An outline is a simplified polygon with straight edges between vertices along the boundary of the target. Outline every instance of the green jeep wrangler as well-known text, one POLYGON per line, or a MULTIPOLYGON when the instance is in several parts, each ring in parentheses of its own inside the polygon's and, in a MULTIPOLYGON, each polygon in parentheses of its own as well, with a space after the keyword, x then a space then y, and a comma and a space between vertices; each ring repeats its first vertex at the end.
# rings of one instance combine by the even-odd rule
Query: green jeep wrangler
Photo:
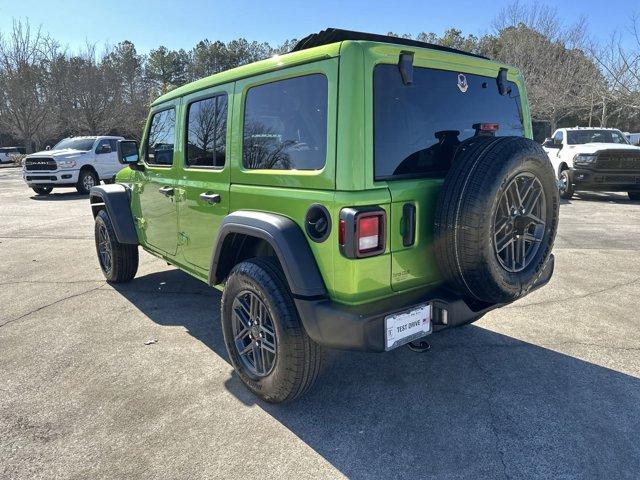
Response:
POLYGON ((119 141, 119 160, 128 167, 118 172, 116 184, 93 187, 90 196, 99 264, 109 282, 127 282, 137 274, 138 246, 222 291, 221 320, 224 339, 233 367, 250 390, 270 402, 288 401, 306 392, 319 374, 322 347, 376 351, 390 350, 438 330, 475 321, 490 310, 514 301, 550 281, 554 264, 552 249, 558 223, 559 197, 553 170, 542 148, 531 140, 532 130, 524 80, 517 69, 468 53, 406 39, 331 29, 301 39, 292 52, 210 76, 167 93, 153 102, 140 149, 135 142, 119 141))

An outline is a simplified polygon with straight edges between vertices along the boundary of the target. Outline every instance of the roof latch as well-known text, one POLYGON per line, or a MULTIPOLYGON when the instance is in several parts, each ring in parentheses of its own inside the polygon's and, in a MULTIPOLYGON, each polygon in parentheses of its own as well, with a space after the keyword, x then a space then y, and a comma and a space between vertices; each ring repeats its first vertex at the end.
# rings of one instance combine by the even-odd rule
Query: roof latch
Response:
POLYGON ((413 82, 413 53, 409 52, 401 52, 399 58, 398 66, 402 79, 404 85, 411 85, 413 82))
POLYGON ((497 78, 498 92, 503 96, 511 93, 511 88, 508 84, 507 75, 509 69, 502 67, 504 68, 500 68, 497 78))

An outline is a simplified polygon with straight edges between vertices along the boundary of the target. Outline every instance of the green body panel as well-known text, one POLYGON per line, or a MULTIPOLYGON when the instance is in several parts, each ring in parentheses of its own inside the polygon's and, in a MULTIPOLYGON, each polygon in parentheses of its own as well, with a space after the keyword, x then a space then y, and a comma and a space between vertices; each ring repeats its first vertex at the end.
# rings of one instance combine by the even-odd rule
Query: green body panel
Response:
MULTIPOLYGON (((178 110, 173 167, 147 167, 144 173, 125 168, 117 176, 118 181, 132 185, 132 208, 141 245, 147 250, 206 282, 219 224, 227 213, 239 210, 252 210, 276 213, 291 218, 304 230, 304 216, 312 204, 321 203, 330 211, 333 228, 329 237, 322 243, 308 241, 330 296, 335 301, 348 304, 361 304, 413 289, 430 288, 441 283, 433 252, 432 225, 443 179, 426 179, 375 181, 373 171, 373 68, 380 63, 397 64, 400 52, 414 51, 414 65, 495 77, 504 65, 479 58, 434 50, 373 42, 345 41, 272 58, 208 77, 170 92, 154 102, 151 113, 173 104, 178 110), (328 80, 327 158, 324 168, 318 171, 246 170, 242 164, 243 117, 246 92, 255 85, 313 73, 322 73, 328 80), (187 106, 191 101, 225 91, 228 96, 227 153, 225 167, 219 170, 184 168, 185 143, 184 136, 187 106), (364 259, 348 259, 340 253, 338 245, 338 221, 342 207, 378 205, 387 212, 386 251, 382 254, 364 259), (415 244, 405 247, 402 242, 402 215, 405 202, 416 206, 416 229, 415 244), (208 205, 199 199, 200 193, 218 193, 222 199, 218 205, 208 205), (158 187, 171 184, 177 191, 172 200, 158 194, 158 187)), ((519 86, 525 133, 531 139, 532 131, 526 93, 522 77, 516 69, 509 67, 508 79, 519 86)), ((143 138, 143 146, 147 136, 148 125, 143 138)))
MULTIPOLYGON (((218 229, 223 218, 229 213, 230 203, 230 159, 235 158, 235 146, 231 147, 231 125, 227 121, 227 161, 222 169, 187 167, 185 160, 185 141, 180 141, 180 149, 174 153, 174 162, 178 163, 180 171, 177 182, 178 202, 178 237, 184 261, 204 276, 210 267, 212 247, 215 243, 218 229), (201 199, 200 194, 217 194, 221 198, 219 203, 211 204, 201 199)), ((234 83, 208 88, 183 97, 178 123, 185 126, 189 104, 195 101, 221 94, 226 94, 228 98, 228 117, 233 118, 233 107, 231 103, 234 91, 234 83)))

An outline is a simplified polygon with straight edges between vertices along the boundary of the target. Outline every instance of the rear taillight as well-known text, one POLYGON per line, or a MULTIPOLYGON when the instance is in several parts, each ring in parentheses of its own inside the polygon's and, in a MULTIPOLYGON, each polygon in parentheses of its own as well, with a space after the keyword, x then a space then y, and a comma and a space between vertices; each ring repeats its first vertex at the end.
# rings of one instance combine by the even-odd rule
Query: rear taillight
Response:
POLYGON ((380 228, 380 218, 379 214, 374 216, 360 217, 357 222, 356 237, 358 244, 358 249, 360 253, 365 253, 374 249, 378 249, 380 245, 380 239, 381 235, 380 228))
POLYGON ((339 221, 339 244, 340 246, 344 246, 345 242, 345 235, 346 225, 345 220, 341 219, 339 221))
POLYGON ((355 207, 342 209, 340 213, 339 234, 339 241, 340 249, 343 255, 349 258, 362 258, 380 254, 385 251, 386 224, 386 211, 378 207, 355 207))

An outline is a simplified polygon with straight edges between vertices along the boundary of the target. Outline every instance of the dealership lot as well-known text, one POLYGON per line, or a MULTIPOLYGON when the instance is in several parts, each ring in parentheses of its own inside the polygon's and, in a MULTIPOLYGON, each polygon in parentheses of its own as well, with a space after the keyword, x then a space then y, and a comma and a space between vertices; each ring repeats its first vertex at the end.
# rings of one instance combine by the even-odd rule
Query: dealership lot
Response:
POLYGON ((327 351, 324 371, 314 390, 296 403, 274 406, 256 400, 232 373, 222 341, 218 316, 220 293, 144 253, 136 280, 118 287, 105 284, 95 256, 92 218, 87 199, 66 188, 39 198, 21 182, 19 169, 3 167, 0 171, 0 478, 394 478, 637 478, 640 463, 640 206, 621 194, 583 194, 561 206, 561 222, 556 245, 556 274, 549 285, 513 305, 493 312, 474 325, 431 336, 429 353, 415 353, 404 347, 386 354, 327 351))

